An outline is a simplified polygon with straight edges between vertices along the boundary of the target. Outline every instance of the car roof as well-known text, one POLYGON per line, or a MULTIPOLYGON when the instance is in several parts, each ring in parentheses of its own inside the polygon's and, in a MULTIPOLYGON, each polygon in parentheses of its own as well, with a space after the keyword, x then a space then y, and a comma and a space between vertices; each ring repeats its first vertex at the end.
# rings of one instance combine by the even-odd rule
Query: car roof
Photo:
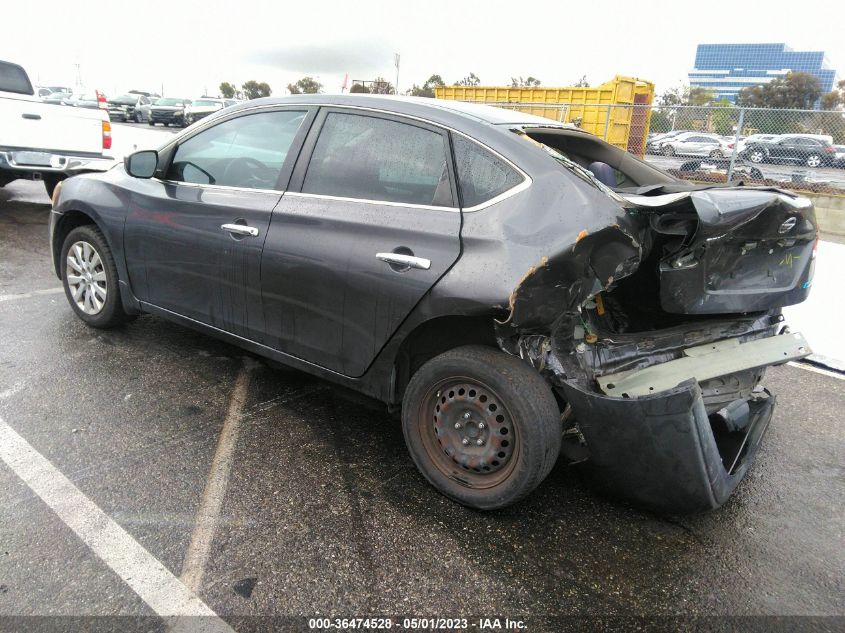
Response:
POLYGON ((513 110, 481 104, 421 97, 360 94, 327 95, 323 94, 309 94, 264 98, 245 102, 231 107, 244 109, 259 106, 308 104, 326 106, 347 106, 373 108, 393 113, 415 116, 444 124, 457 124, 463 119, 495 125, 521 125, 550 126, 577 129, 574 125, 556 122, 553 120, 513 110))

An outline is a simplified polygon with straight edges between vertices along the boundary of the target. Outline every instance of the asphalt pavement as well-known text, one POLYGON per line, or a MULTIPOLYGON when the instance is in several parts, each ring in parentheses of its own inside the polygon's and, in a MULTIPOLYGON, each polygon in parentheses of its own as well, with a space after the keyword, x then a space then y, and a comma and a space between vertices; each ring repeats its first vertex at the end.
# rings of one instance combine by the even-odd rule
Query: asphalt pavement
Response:
POLYGON ((613 616, 663 617, 670 628, 690 630, 689 617, 757 616, 730 630, 842 630, 845 625, 845 551, 843 537, 845 381, 842 375, 792 364, 771 369, 764 383, 779 397, 776 414, 755 467, 725 507, 699 516, 659 516, 598 494, 587 472, 559 463, 545 483, 523 503, 498 513, 474 513, 447 500, 426 484, 407 456, 398 422, 382 405, 299 372, 272 367, 239 349, 148 315, 111 332, 88 329, 74 316, 51 269, 47 233, 49 202, 37 183, 15 183, 0 192, 0 433, 30 448, 38 467, 0 462, 0 630, 42 630, 58 622, 89 630, 115 616, 147 616, 122 621, 121 630, 164 630, 139 577, 120 571, 118 547, 147 551, 162 576, 176 578, 203 605, 235 630, 306 630, 312 617, 429 616, 469 618, 470 630, 505 630, 481 627, 480 617, 522 619, 527 631, 558 631, 574 621, 589 630, 613 628, 613 616), (37 484, 62 480, 70 502, 47 497, 37 484), (97 537, 111 520, 118 527, 112 540, 97 537), (60 620, 46 616, 102 616, 97 620, 60 620))

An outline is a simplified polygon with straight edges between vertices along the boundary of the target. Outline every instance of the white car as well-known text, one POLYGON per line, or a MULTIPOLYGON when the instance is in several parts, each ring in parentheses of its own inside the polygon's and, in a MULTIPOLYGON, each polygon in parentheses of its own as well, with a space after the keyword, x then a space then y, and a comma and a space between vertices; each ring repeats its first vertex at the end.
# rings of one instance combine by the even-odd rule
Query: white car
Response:
POLYGON ((112 147, 111 128, 107 111, 97 108, 69 107, 44 102, 38 98, 27 74, 21 66, 0 60, 0 187, 18 179, 39 179, 44 181, 48 194, 51 195, 57 183, 68 176, 93 171, 106 171, 114 165, 114 158, 103 154, 112 147))
POLYGON ((200 98, 192 101, 185 111, 185 121, 188 126, 197 121, 226 107, 226 103, 223 99, 209 98, 200 98))
MULTIPOLYGON (((768 142, 777 137, 779 135, 771 134, 752 134, 740 140, 737 146, 737 154, 741 153, 748 144, 758 142, 768 142)), ((729 144, 729 149, 733 152, 733 143, 729 144)))
POLYGON ((667 140, 660 144, 660 153, 666 156, 702 156, 714 158, 721 158, 730 154, 728 143, 716 134, 693 132, 685 132, 667 140))

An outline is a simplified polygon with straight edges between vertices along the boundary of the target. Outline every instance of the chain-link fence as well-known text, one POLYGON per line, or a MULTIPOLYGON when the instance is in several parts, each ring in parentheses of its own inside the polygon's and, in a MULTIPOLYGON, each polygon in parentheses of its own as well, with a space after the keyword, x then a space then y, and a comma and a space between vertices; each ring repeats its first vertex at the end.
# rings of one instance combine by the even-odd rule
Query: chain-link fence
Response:
POLYGON ((683 106, 661 107, 634 105, 604 105, 501 102, 489 104, 576 125, 682 179, 705 182, 742 181, 749 184, 762 184, 806 191, 845 195, 845 111, 761 109, 731 106, 683 106))

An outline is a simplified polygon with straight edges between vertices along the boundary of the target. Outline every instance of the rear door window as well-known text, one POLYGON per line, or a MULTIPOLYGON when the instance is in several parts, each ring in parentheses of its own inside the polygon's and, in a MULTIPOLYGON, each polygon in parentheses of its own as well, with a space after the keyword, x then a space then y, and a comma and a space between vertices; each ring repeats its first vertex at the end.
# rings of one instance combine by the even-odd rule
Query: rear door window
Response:
POLYGON ((258 189, 275 189, 284 163, 298 130, 307 115, 306 111, 291 111, 287 110, 246 115, 225 121, 197 134, 178 146, 167 175, 168 180, 205 185, 218 185, 258 189))
POLYGON ((446 135, 412 124, 366 115, 330 112, 326 118, 313 151, 302 186, 302 192, 366 200, 430 206, 452 206, 453 202, 448 172, 446 135))
POLYGON ((458 135, 453 135, 453 143, 456 161, 456 165, 462 200, 462 207, 473 207, 488 201, 518 185, 524 180, 523 176, 505 161, 476 143, 458 135))
POLYGON ((23 68, 17 65, 4 62, 0 62, 0 91, 29 95, 34 95, 33 89, 26 73, 23 68))

